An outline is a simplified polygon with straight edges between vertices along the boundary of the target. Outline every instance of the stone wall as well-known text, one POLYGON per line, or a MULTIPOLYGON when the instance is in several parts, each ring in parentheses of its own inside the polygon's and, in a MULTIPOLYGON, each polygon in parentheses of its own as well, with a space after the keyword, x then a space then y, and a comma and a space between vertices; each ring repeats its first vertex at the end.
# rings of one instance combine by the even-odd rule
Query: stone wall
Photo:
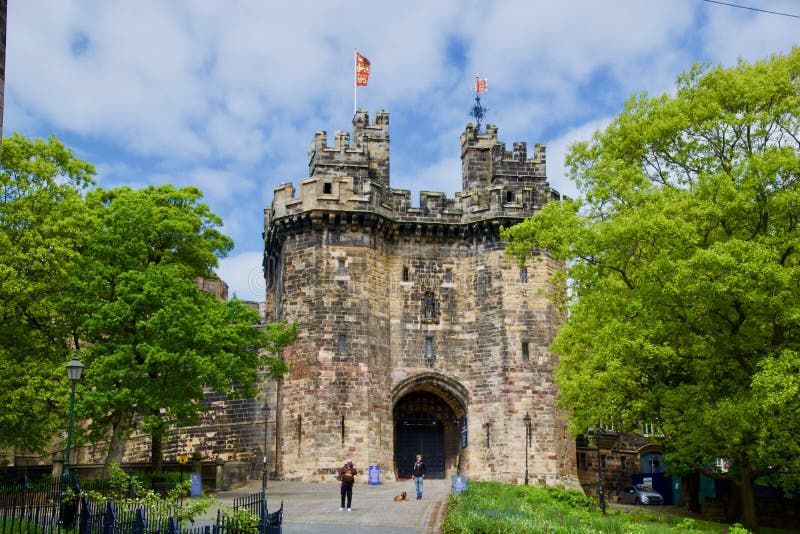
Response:
MULTIPOLYGON (((260 478, 263 464, 266 431, 266 439, 268 470, 270 474, 275 473, 276 421, 276 382, 262 380, 262 390, 256 399, 232 399, 208 389, 205 403, 209 408, 196 425, 171 429, 162 443, 164 465, 177 465, 177 455, 186 454, 192 461, 214 466, 219 462, 246 462, 250 465, 248 472, 255 478, 260 478), (269 418, 265 409, 266 404, 270 406, 269 418)), ((127 440, 121 464, 128 466, 147 465, 150 461, 150 437, 138 431, 127 440)), ((72 452, 72 463, 87 468, 98 467, 105 461, 108 443, 103 441, 76 445, 72 452)), ((36 463, 48 462, 47 458, 40 458, 36 463)))

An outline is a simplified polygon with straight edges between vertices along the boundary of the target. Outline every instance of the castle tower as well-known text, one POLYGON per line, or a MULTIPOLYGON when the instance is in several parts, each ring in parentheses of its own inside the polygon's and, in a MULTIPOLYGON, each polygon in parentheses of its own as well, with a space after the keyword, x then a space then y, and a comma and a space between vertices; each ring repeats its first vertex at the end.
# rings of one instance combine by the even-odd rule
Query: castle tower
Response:
POLYGON ((264 252, 268 318, 298 322, 298 341, 283 354, 293 368, 279 387, 276 463, 279 477, 303 480, 331 480, 346 457, 360 466, 379 465, 384 480, 407 476, 416 453, 424 454, 431 478, 461 472, 472 478, 523 482, 526 450, 524 415, 531 414, 532 438, 528 461, 531 480, 577 486, 575 447, 555 406, 556 392, 551 373, 557 357, 547 351, 561 319, 541 291, 558 265, 544 253, 523 267, 505 256, 499 230, 523 220, 559 195, 546 182, 545 146, 537 145, 529 159, 525 143, 515 143, 511 152, 497 140, 497 127, 487 125, 485 135, 469 124, 462 135, 463 190, 452 199, 439 192, 421 192, 419 207, 411 207, 410 192, 389 186, 389 114, 379 110, 372 124, 366 112, 357 110, 351 133, 337 132, 331 147, 324 132, 316 133, 309 152, 309 176, 296 187, 289 182, 276 188, 271 206, 265 208, 264 252))
POLYGON ((355 191, 360 191, 365 184, 371 183, 389 188, 389 115, 384 111, 379 109, 374 123, 370 125, 367 111, 357 110, 353 120, 352 140, 349 132, 335 131, 334 147, 327 147, 327 133, 322 131, 316 133, 309 152, 309 177, 322 179, 323 191, 331 187, 338 177, 351 177, 355 191))

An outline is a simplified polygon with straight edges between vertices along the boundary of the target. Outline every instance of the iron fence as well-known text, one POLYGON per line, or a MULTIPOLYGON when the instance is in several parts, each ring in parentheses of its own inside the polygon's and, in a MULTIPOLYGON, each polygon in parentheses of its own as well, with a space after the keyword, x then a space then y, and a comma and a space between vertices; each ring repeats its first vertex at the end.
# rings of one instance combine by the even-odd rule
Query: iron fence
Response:
MULTIPOLYGON (((129 501, 119 504, 107 499, 112 489, 108 481, 92 481, 79 485, 76 477, 33 482, 17 482, 0 484, 0 534, 216 534, 245 534, 246 528, 235 519, 218 512, 212 524, 196 527, 188 527, 180 523, 176 517, 180 509, 180 502, 165 501, 161 504, 145 506, 140 502, 129 501), (86 494, 88 489, 105 498, 92 499, 86 494)), ((278 510, 271 513, 267 510, 265 493, 261 492, 233 500, 233 512, 243 510, 259 518, 257 528, 258 534, 282 534, 283 502, 278 510)), ((127 497, 137 497, 132 483, 128 488, 127 497)))

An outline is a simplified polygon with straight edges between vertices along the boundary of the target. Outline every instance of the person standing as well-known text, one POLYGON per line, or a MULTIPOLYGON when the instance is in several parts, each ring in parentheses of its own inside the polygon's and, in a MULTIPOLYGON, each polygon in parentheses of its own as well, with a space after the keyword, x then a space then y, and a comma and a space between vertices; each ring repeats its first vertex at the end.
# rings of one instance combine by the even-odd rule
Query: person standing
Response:
POLYGON ((341 504, 340 511, 351 511, 353 487, 357 473, 352 461, 349 460, 345 462, 343 467, 339 469, 338 478, 341 484, 340 490, 341 498, 341 504))
POLYGON ((416 500, 422 500, 422 494, 423 480, 425 476, 426 471, 426 467, 421 454, 417 454, 415 462, 411 470, 412 476, 414 480, 416 491, 416 500))

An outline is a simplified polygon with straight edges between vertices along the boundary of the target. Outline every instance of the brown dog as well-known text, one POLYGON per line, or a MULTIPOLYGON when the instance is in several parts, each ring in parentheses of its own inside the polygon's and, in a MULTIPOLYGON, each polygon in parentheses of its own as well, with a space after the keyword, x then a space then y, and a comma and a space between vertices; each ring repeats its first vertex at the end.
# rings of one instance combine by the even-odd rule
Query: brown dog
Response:
POLYGON ((405 491, 402 491, 400 495, 394 497, 394 501, 397 502, 403 501, 406 500, 407 494, 405 491))

